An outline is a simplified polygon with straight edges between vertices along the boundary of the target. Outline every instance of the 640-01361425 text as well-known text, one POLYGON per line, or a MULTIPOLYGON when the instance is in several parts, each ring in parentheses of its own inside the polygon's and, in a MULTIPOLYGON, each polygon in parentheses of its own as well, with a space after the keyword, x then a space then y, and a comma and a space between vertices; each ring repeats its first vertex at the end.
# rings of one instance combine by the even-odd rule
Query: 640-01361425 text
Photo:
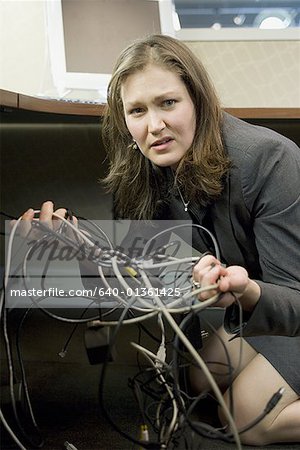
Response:
POLYGON ((144 287, 120 289, 115 287, 111 288, 96 287, 92 289, 70 289, 66 290, 55 287, 50 287, 46 289, 29 288, 31 289, 10 289, 10 296, 13 297, 86 297, 110 297, 125 296, 130 297, 134 296, 139 297, 151 297, 155 296, 172 297, 180 297, 181 293, 179 288, 162 287, 158 288, 148 288, 144 287))

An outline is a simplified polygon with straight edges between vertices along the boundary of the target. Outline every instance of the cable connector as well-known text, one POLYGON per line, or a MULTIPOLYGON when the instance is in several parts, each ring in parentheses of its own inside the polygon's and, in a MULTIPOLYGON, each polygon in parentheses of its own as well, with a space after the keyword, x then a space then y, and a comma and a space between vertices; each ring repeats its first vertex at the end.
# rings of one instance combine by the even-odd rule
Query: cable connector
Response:
POLYGON ((133 268, 129 266, 127 266, 126 265, 125 270, 130 276, 134 278, 135 277, 136 277, 138 273, 133 268))
POLYGON ((274 408, 282 397, 283 393, 285 389, 282 386, 271 398, 268 402, 264 410, 267 414, 274 408))
POLYGON ((142 424, 140 427, 140 440, 145 442, 149 442, 149 433, 148 428, 146 424, 142 424))
POLYGON ((114 360, 114 348, 110 344, 110 329, 111 328, 107 327, 100 326, 96 328, 87 328, 85 331, 85 345, 89 361, 92 365, 96 364, 100 364, 105 362, 114 360))
POLYGON ((157 356, 157 360, 155 362, 155 366, 160 369, 162 369, 164 364, 166 360, 166 348, 164 344, 160 344, 159 348, 156 355, 157 356))
POLYGON ((153 258, 148 258, 150 259, 143 259, 142 261, 138 261, 137 264, 138 267, 144 269, 148 269, 152 268, 153 264, 154 263, 153 258))

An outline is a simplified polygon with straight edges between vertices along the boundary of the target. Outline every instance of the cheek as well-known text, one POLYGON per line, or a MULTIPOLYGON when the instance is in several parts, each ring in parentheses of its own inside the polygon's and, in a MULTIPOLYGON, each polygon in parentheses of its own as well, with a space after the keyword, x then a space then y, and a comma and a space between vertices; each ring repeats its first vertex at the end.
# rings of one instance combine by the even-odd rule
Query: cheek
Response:
POLYGON ((177 129, 179 134, 186 145, 191 145, 193 141, 195 134, 196 127, 195 126, 195 122, 193 118, 191 116, 190 120, 186 120, 185 122, 178 123, 177 129))
POLYGON ((130 120, 125 116, 125 123, 128 130, 131 135, 132 135, 132 125, 130 120))
POLYGON ((193 142, 196 130, 196 120, 195 113, 192 111, 187 111, 186 117, 187 119, 185 126, 186 138, 190 141, 190 145, 193 142))
POLYGON ((141 139, 142 133, 142 129, 141 124, 136 122, 129 119, 125 119, 126 124, 127 128, 133 139, 137 140, 141 139))

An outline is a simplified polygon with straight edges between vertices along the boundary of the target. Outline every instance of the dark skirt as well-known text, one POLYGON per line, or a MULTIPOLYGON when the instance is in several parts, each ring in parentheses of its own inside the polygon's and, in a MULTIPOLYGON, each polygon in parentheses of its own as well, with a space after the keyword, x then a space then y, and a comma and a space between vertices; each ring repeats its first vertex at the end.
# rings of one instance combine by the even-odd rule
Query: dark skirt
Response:
POLYGON ((260 336, 256 337, 247 337, 245 339, 256 351, 264 356, 281 375, 293 390, 300 396, 300 337, 270 336, 260 336))

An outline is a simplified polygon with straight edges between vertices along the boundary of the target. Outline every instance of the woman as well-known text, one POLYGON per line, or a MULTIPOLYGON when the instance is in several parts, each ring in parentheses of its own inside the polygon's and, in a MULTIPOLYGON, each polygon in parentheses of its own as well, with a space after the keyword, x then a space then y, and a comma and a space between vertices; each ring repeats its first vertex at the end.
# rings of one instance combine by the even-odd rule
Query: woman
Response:
MULTIPOLYGON (((218 281, 218 289, 223 295, 220 305, 227 307, 225 327, 217 332, 225 343, 234 369, 233 395, 235 416, 238 429, 244 427, 261 413, 270 397, 281 387, 285 388, 282 399, 260 423, 241 435, 242 442, 254 445, 263 445, 274 442, 300 442, 300 273, 299 269, 300 251, 298 226, 300 222, 300 151, 292 142, 270 130, 250 125, 222 112, 213 88, 203 67, 185 45, 172 38, 164 36, 152 36, 133 44, 123 51, 116 64, 109 87, 107 108, 103 126, 104 137, 110 162, 110 171, 105 181, 110 191, 114 193, 117 213, 121 216, 132 219, 189 219, 208 228, 216 236, 221 252, 221 262, 211 255, 204 256, 194 268, 193 279, 204 286, 218 281), (242 333, 237 327, 236 297, 243 307, 243 339, 231 333, 242 333), (239 362, 240 340, 243 344, 242 358, 239 362)), ((219 339, 213 335, 202 350, 202 357, 207 361, 215 361, 209 367, 219 374, 216 379, 224 391, 224 398, 229 404, 228 384, 227 379, 220 369, 227 361, 219 339)), ((200 370, 191 370, 191 381, 195 390, 207 389, 208 385, 200 370)), ((193 244, 201 253, 211 249, 204 236, 194 232, 193 244)), ((40 218, 47 222, 51 220, 54 205, 48 202, 43 205, 40 218)), ((33 212, 29 210, 22 218, 32 220, 33 212)), ((217 292, 201 295, 200 301, 217 292)), ((220 420, 226 422, 220 410, 220 420)))
MULTIPOLYGON (((221 250, 222 262, 210 255, 205 257, 195 266, 193 276, 195 281, 205 285, 219 281, 219 291, 223 293, 222 306, 228 306, 225 323, 228 332, 234 332, 237 321, 234 300, 238 296, 244 310, 243 336, 252 336, 243 340, 243 355, 233 385, 235 415, 238 428, 242 427, 258 416, 273 393, 281 387, 286 388, 283 398, 268 416, 256 426, 241 436, 243 443, 261 445, 273 442, 300 442, 300 337, 286 337, 299 334, 300 274, 300 246, 299 235, 300 213, 300 151, 292 142, 269 130, 247 124, 222 112, 213 88, 203 67, 185 45, 172 38, 164 36, 151 36, 128 47, 120 56, 116 64, 108 90, 108 105, 104 121, 104 135, 110 162, 110 171, 105 181, 115 196, 117 212, 122 216, 133 219, 190 219, 209 228, 217 238, 221 250), (271 337, 263 334, 279 334, 271 337)), ((227 363, 218 338, 212 337, 202 351, 203 358, 217 361, 215 370, 220 372, 220 363, 227 363)), ((223 329, 218 332, 227 345, 233 365, 237 365, 240 338, 231 339, 232 335, 223 329)), ((199 370, 191 372, 193 388, 201 390, 208 387, 199 370)), ((200 235, 194 237, 193 244, 201 251, 207 251, 207 244, 200 235)), ((226 377, 216 377, 225 392, 224 396, 228 403, 226 377)))

